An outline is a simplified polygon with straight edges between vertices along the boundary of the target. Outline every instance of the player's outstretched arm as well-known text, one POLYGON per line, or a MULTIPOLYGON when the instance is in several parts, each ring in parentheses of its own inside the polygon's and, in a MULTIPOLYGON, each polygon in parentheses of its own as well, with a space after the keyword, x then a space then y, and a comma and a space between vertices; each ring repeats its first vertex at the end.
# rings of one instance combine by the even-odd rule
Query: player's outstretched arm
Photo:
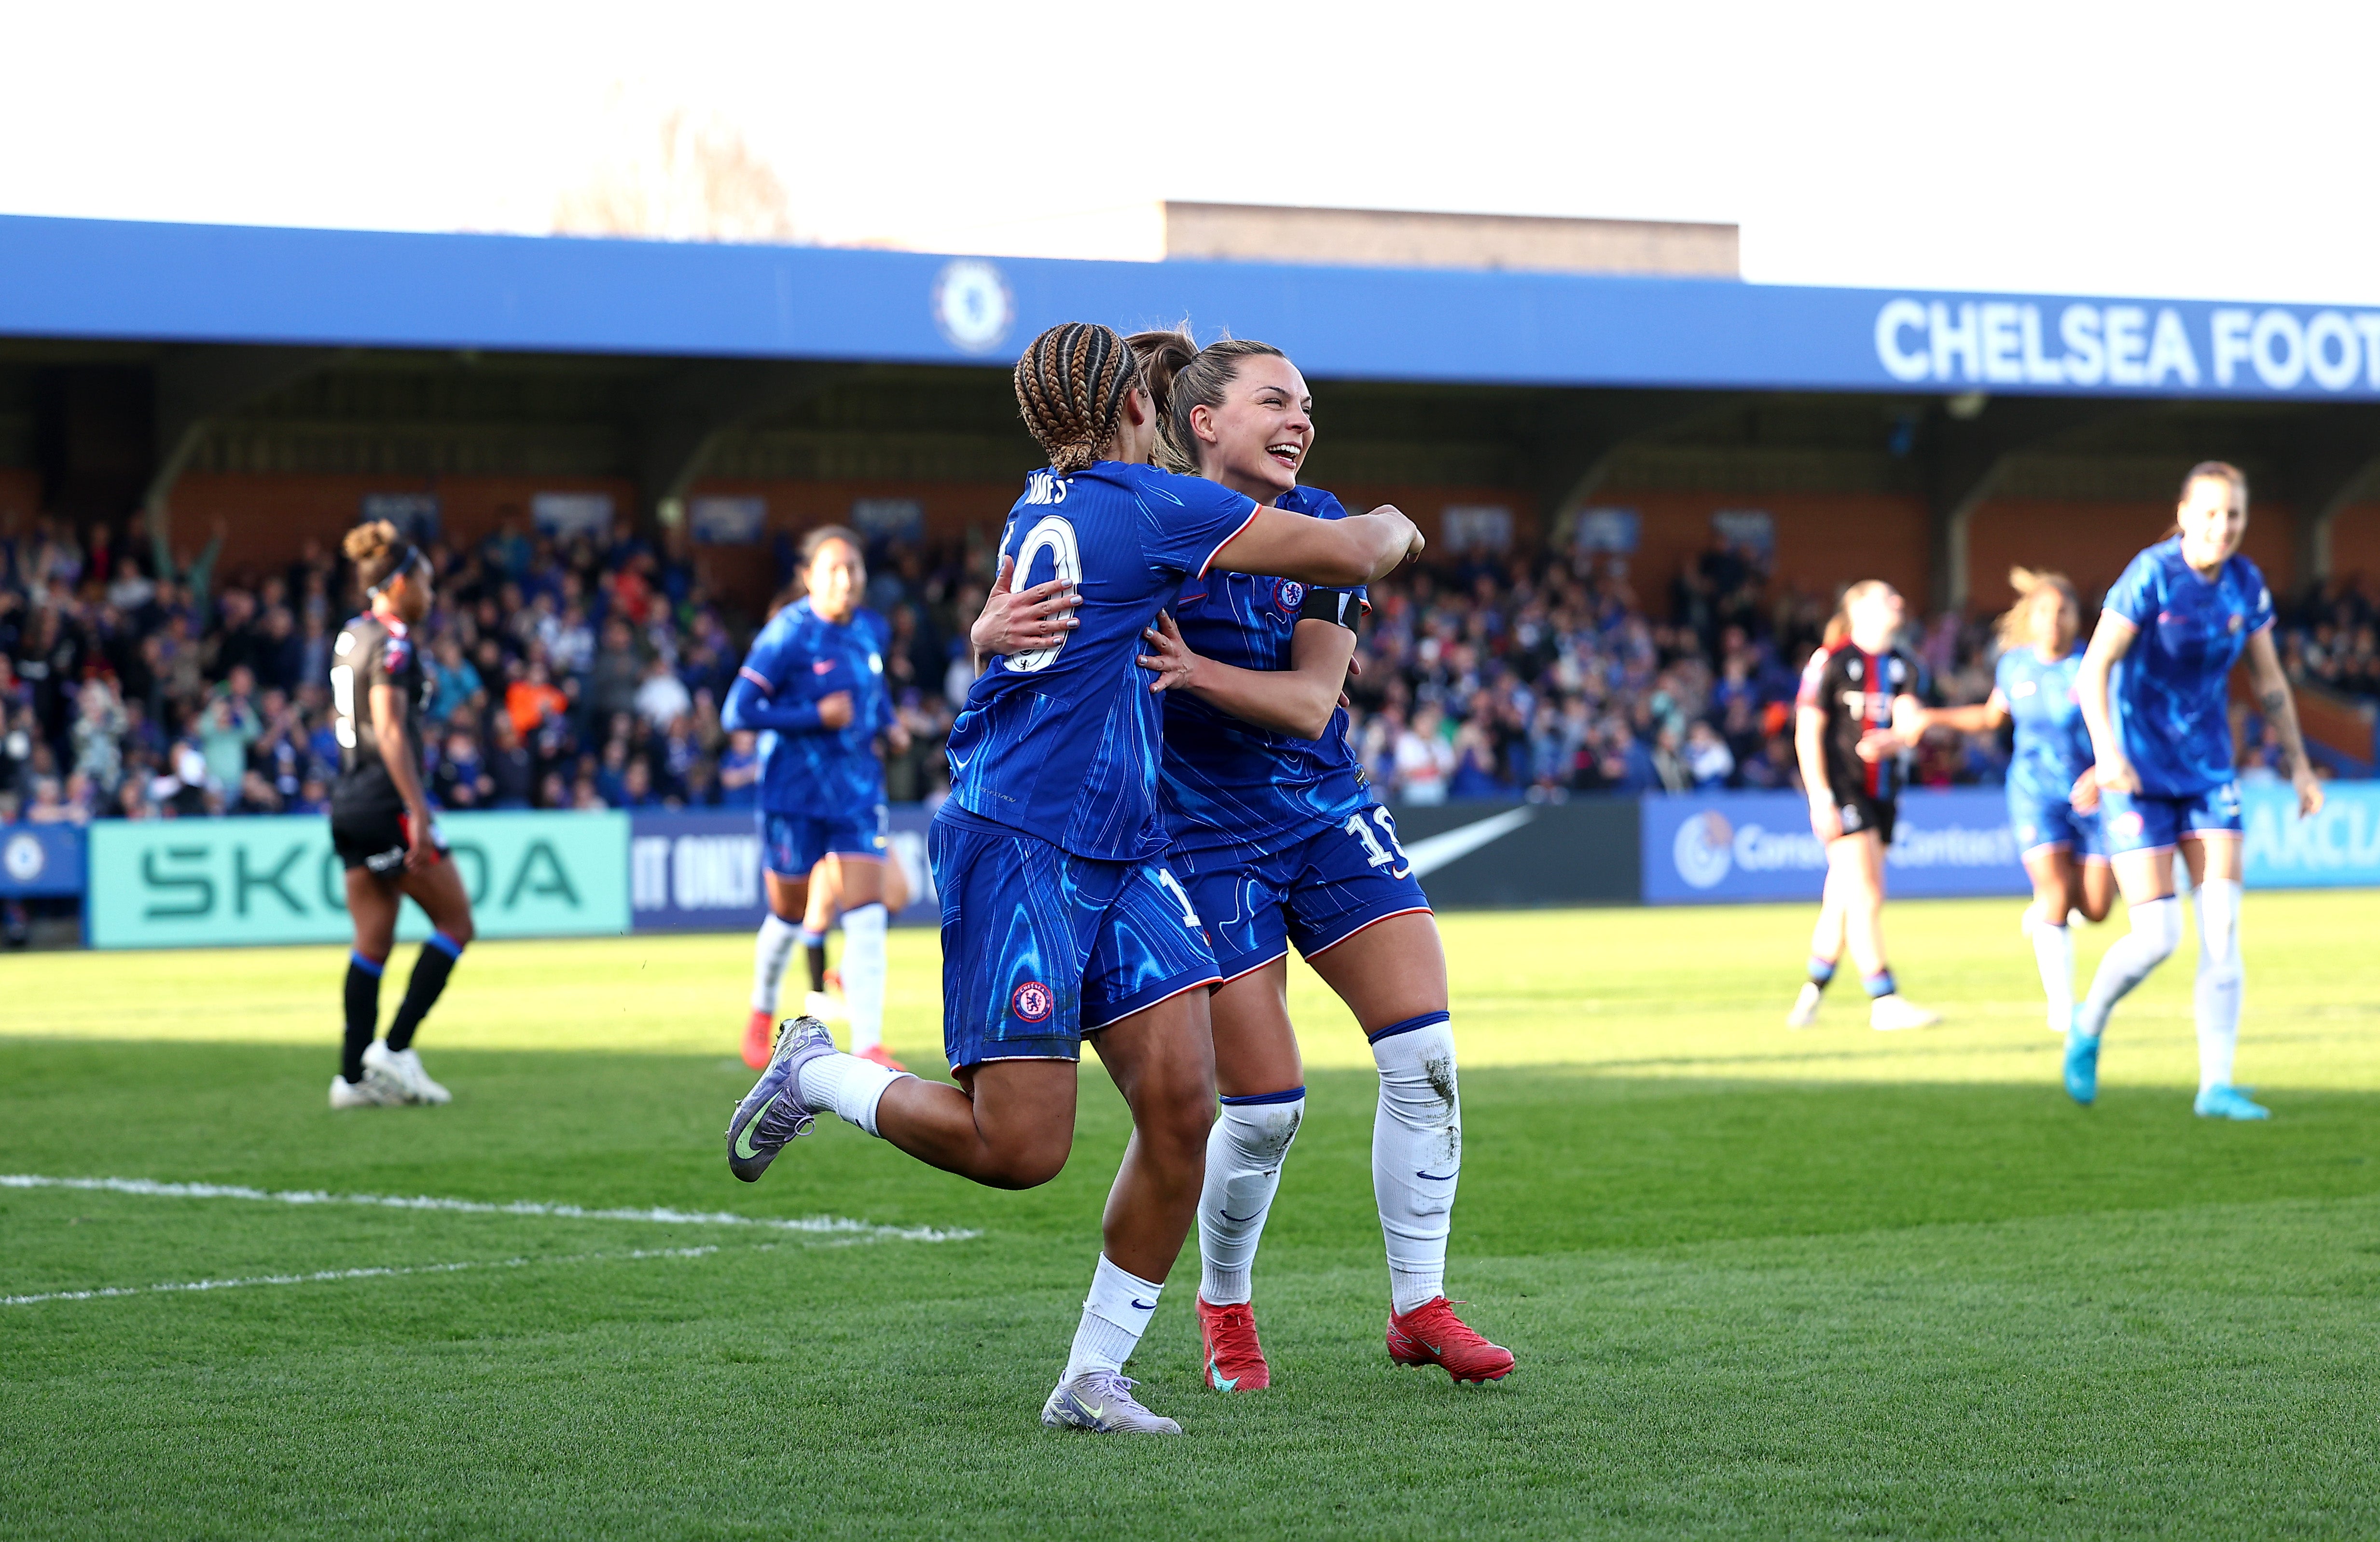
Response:
POLYGON ((1382 505, 1368 514, 1329 521, 1271 508, 1261 508, 1213 557, 1208 566, 1234 572, 1282 577, 1328 587, 1353 588, 1384 577, 1420 555, 1427 543, 1410 518, 1392 505, 1382 505))
POLYGON ((1914 711, 1920 735, 1925 728, 1940 725, 1964 734, 1996 732, 2008 721, 2009 713, 2006 700, 1997 686, 1985 703, 1953 708, 1929 708, 1915 706, 1914 711))
POLYGON ((2311 818, 2322 809, 2325 793, 2306 753, 2292 694, 2267 627, 2250 636, 2245 648, 2252 689, 2261 712, 2280 738, 2298 798, 2301 818, 2311 818))
POLYGON ((2094 748, 2095 782, 2104 789, 2131 792, 2138 790, 2138 780, 2114 732, 2109 705, 2110 676, 2113 667, 2128 652, 2138 634, 2133 623, 2110 609, 2103 611, 2076 676, 2076 697, 2094 748))
POLYGON ((1319 619, 1299 620, 1293 633, 1291 667, 1281 671, 1252 671, 1220 662, 1191 651, 1170 614, 1160 613, 1157 625, 1144 632, 1149 649, 1137 662, 1154 675, 1149 690, 1186 689, 1217 709, 1251 723, 1309 740, 1318 739, 1327 732, 1340 700, 1355 646, 1355 633, 1343 626, 1319 619))

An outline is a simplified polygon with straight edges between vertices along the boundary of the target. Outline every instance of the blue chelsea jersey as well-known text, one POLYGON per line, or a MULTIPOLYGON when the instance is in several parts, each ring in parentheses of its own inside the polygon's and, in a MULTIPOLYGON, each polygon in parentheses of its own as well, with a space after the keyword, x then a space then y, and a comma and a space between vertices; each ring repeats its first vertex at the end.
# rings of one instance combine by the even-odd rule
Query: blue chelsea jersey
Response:
POLYGON ((759 729, 759 807, 766 812, 837 819, 868 818, 884 799, 882 771, 873 743, 894 721, 882 662, 891 634, 881 615, 858 608, 846 625, 818 616, 807 597, 780 610, 758 634, 722 707, 722 724, 731 730, 759 729), (852 696, 853 719, 842 729, 829 729, 819 722, 819 701, 842 691, 852 696))
POLYGON ((2095 762, 2095 754, 2081 710, 2075 686, 2082 653, 2074 650, 2053 662, 2045 662, 2034 648, 2024 645, 2004 651, 1996 669, 1995 688, 2005 703, 2015 728, 2014 752, 2008 774, 2009 783, 2031 797, 2065 803, 2082 772, 2095 762))
POLYGON ((949 740, 953 804, 975 816, 1038 836, 1078 856, 1103 860, 1140 860, 1159 855, 1168 844, 1156 789, 1163 704, 1139 663, 1146 630, 1187 579, 1203 577, 1219 551, 1255 517, 1254 501, 1212 482, 1139 465, 1103 461, 1074 474, 1035 471, 1003 529, 1000 552, 1015 560, 1014 586, 1019 589, 1060 577, 1073 580, 1081 598, 1077 626, 1056 647, 995 659, 973 685, 949 740))
POLYGON ((2276 616, 2269 590, 2256 565, 2244 556, 2231 556, 2212 581, 2202 577, 2184 561, 2178 536, 2139 552, 2109 591, 2104 608, 2133 624, 2139 633, 2119 667, 2111 694, 2118 734, 2146 795, 2184 798, 2229 783, 2235 776, 2228 708, 2228 677, 2252 636, 2271 626, 2276 616))
MULTIPOLYGON (((1166 823, 1176 845, 1197 847, 1267 841, 1339 822, 1371 801, 1347 741, 1348 713, 1337 708, 1320 739, 1309 740, 1257 725, 1211 707, 1185 691, 1166 692, 1161 789, 1166 823)), ((1293 636, 1302 615, 1339 620, 1351 626, 1366 603, 1365 589, 1312 589, 1291 580, 1220 572, 1184 586, 1172 613, 1193 652, 1242 669, 1270 672, 1291 668, 1293 636)), ((1345 517, 1343 506, 1328 492, 1298 486, 1278 502, 1284 511, 1331 520, 1345 517)))

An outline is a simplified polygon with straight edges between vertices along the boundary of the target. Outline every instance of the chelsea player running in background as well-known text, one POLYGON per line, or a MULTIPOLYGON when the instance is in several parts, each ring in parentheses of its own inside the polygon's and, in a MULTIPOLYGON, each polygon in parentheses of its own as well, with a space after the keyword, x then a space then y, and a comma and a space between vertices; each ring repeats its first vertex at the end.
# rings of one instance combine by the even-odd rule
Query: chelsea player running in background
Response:
POLYGON ((946 1051, 959 1086, 929 1083, 835 1050, 816 1022, 783 1024, 771 1066, 736 1111, 727 1135, 731 1171, 749 1182, 827 1110, 933 1165, 997 1187, 1035 1187, 1061 1171, 1072 1145, 1081 1038, 1089 1034, 1133 1113, 1135 1132, 1105 1209, 1102 1249, 1066 1367, 1042 1411, 1043 1423, 1104 1432, 1179 1433, 1179 1427, 1139 1405, 1121 1370, 1144 1331, 1196 1210, 1215 1085, 1205 989, 1219 978, 1199 917, 1164 859, 1167 842, 1157 796, 1162 705, 1136 663, 1143 634, 1184 583, 1219 565, 1333 585, 1362 585, 1396 568, 1422 544, 1410 521, 1393 509, 1329 523, 1268 508, 1220 485, 1150 467, 1157 413, 1135 358, 1111 329, 1073 322, 1038 336, 1015 368, 1015 388, 1026 423, 1050 456, 1015 505, 1000 546, 1020 583, 1064 579, 1081 598, 1077 626, 1058 628, 1049 645, 995 661, 973 685, 949 742, 953 788, 929 833, 934 876, 941 899, 946 1051))
POLYGON ((2014 721, 2014 751, 2005 784, 2010 820, 2034 895, 2023 917, 2046 998, 2049 1026, 2062 1036, 2073 1025, 2073 946, 2068 918, 2077 912, 2092 923, 2105 919, 2112 905, 2113 882, 2097 812, 2075 808, 2075 796, 2096 801, 2090 784, 2093 753, 2075 683, 2082 662, 2073 647, 2079 628, 2079 604, 2073 587, 2063 575, 2016 567, 2009 578, 2019 598, 1998 623, 2001 651, 1990 697, 1978 706, 1925 710, 1923 720, 1967 732, 1992 732, 2014 721))
POLYGON ((2136 555, 2110 591, 2077 679, 2081 704, 2096 756, 2095 781, 2115 876, 2130 911, 2131 930, 2106 953, 2068 1038, 2064 1082, 2078 1103, 2094 1101, 2101 1037, 2112 1008, 2177 948, 2181 928, 2172 864, 2178 847, 2196 887, 2199 953, 2194 1007, 2200 1062, 2199 1115, 2247 1121, 2270 1115, 2232 1083, 2243 979, 2239 946, 2243 827, 2228 712, 2227 677, 2244 651, 2258 709, 2281 739, 2303 818, 2320 811, 2324 793, 2307 760, 2292 697, 2271 638, 2274 612, 2269 589, 2255 565, 2239 552, 2250 513, 2246 477, 2231 465, 2207 461, 2184 478, 2174 535, 2136 555))
POLYGON ((880 734, 903 749, 907 738, 892 710, 881 660, 890 634, 882 618, 857 606, 866 576, 858 537, 841 526, 809 531, 802 546, 805 596, 777 612, 756 637, 722 709, 727 731, 758 730, 761 769, 759 812, 769 908, 757 938, 753 995, 743 1043, 744 1058, 756 1069, 769 1063, 771 1028, 781 979, 795 941, 813 951, 813 996, 823 956, 824 930, 809 929, 805 914, 813 868, 828 868, 840 899, 845 941, 843 970, 853 1053, 899 1070, 881 1045, 888 917, 883 891, 887 814, 881 766, 874 746, 880 734))
MULTIPOLYGON (((1189 584, 1149 637, 1148 665, 1167 696, 1161 785, 1173 863, 1214 941, 1221 983, 1209 1001, 1222 1110, 1210 1136, 1198 1217, 1203 1272, 1197 1303, 1207 1383, 1219 1390, 1257 1390, 1270 1384, 1252 1311, 1252 1265, 1305 1105, 1302 1060, 1286 1003, 1287 950, 1292 941, 1347 1004, 1369 1039, 1380 1079, 1373 1141, 1375 1190, 1390 1265, 1389 1353, 1402 1365, 1442 1364, 1457 1380, 1498 1380, 1514 1359, 1460 1320, 1442 1292, 1451 1208, 1460 1174, 1461 1123, 1446 967, 1428 903, 1397 842, 1391 816, 1373 802, 1348 743, 1341 693, 1353 657, 1364 591, 1220 572, 1189 584)), ((1333 495, 1296 481, 1315 435, 1306 382, 1277 347, 1229 338, 1201 349, 1184 331, 1135 335, 1160 408, 1160 458, 1272 506, 1334 521, 1345 514, 1333 495)), ((977 639, 1004 629, 990 608, 977 639)))

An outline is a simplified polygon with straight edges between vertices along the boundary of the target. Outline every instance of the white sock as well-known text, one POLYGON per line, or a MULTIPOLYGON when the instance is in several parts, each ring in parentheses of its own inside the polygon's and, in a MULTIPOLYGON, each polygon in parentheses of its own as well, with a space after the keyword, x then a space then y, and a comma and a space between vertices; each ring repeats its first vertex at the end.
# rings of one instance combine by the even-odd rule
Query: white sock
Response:
POLYGON ((1163 1285, 1142 1280, 1114 1265, 1101 1253, 1062 1380, 1070 1380, 1087 1371, 1120 1372, 1134 1353, 1152 1317, 1163 1285))
POLYGON ((2098 966, 2087 997, 2076 1014, 2075 1027, 2095 1038, 2103 1031, 2112 1007, 2132 990, 2174 951, 2180 938, 2180 904, 2177 897, 2168 896, 2131 908, 2131 930, 2108 948, 2098 966))
POLYGON ((801 933, 798 926, 771 914, 765 917, 756 938, 754 983, 751 1002, 753 1010, 775 1014, 780 985, 795 943, 801 933))
POLYGON ((1302 1087, 1285 1092, 1247 1099, 1222 1099, 1220 1114, 1210 1133, 1198 1219, 1202 1272, 1199 1296, 1216 1305, 1246 1303, 1252 1297, 1251 1267, 1278 1186, 1282 1163, 1302 1121, 1305 1089, 1302 1087))
POLYGON ((799 1095, 803 1103, 814 1110, 832 1109, 837 1115, 871 1135, 880 1135, 876 1112, 886 1089, 897 1080, 911 1077, 911 1073, 893 1071, 851 1054, 825 1054, 804 1064, 798 1074, 799 1095))
POLYGON ((2201 1065, 2201 1089, 2231 1085, 2243 993, 2244 973, 2239 953, 2239 921, 2242 885, 2236 880, 2208 879, 2199 887, 2196 909, 2200 949, 2194 995, 2196 1030, 2201 1065))
POLYGON ((841 923, 845 938, 842 972, 850 1028, 850 1047, 855 1053, 880 1045, 885 996, 887 910, 880 902, 845 912, 841 923))
POLYGON ((2073 945, 2070 929, 2062 918, 2054 925, 2037 918, 2029 932, 2047 1004, 2048 1026, 2062 1032, 2070 1026, 2074 1003, 2072 988, 2073 945))
POLYGON ((1381 1083, 1373 1141, 1374 1183, 1390 1267, 1393 1311, 1402 1314, 1443 1293, 1445 1257, 1461 1160, 1460 1105, 1450 1014, 1439 1011, 1394 1025, 1371 1042, 1381 1083))

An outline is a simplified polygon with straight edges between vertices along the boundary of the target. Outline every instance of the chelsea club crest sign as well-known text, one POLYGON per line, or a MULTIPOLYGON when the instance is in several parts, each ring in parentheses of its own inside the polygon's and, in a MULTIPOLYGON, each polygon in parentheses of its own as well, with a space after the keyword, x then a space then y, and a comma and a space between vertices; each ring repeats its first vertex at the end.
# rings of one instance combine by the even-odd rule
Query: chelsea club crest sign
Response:
POLYGON ((1003 343, 1014 320, 1014 298, 1004 278, 994 265, 979 259, 957 259, 943 266, 934 283, 929 304, 936 322, 945 338, 964 352, 984 354, 1003 343))

